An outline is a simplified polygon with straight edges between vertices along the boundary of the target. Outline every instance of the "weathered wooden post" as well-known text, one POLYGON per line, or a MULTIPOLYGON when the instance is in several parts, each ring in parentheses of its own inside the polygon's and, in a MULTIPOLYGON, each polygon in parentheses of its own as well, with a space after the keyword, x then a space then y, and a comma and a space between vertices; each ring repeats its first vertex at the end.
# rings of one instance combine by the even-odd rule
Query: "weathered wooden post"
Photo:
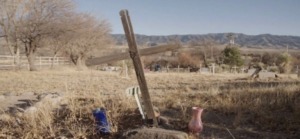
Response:
POLYGON ((235 69, 234 70, 234 74, 237 74, 237 68, 239 68, 235 66, 231 68, 235 69))
POLYGON ((50 69, 51 67, 51 62, 52 64, 51 60, 51 57, 48 57, 48 62, 50 69))
POLYGON ((214 76, 215 72, 215 64, 213 62, 212 67, 212 73, 214 76))
POLYGON ((167 72, 169 72, 169 64, 168 62, 166 69, 167 67, 167 72))
POLYGON ((255 78, 259 73, 262 69, 260 66, 258 66, 255 71, 250 77, 253 78, 255 78))
POLYGON ((300 78, 300 71, 298 65, 297 66, 298 78, 300 78))
POLYGON ((125 60, 123 61, 125 65, 124 64, 125 68, 125 77, 128 78, 129 78, 128 71, 128 66, 125 62, 125 60))
POLYGON ((39 66, 41 70, 42 64, 42 60, 40 55, 39 60, 39 66))
POLYGON ((122 67, 121 76, 125 75, 124 76, 125 78, 129 78, 128 73, 128 67, 126 63, 125 64, 125 60, 122 60, 122 67))
POLYGON ((244 73, 245 73, 246 68, 244 67, 241 69, 243 74, 244 73))
POLYGON ((152 119, 153 121, 153 126, 157 127, 158 126, 158 122, 155 116, 154 110, 153 107, 147 85, 145 77, 144 72, 139 54, 137 47, 133 30, 129 15, 127 10, 121 10, 120 13, 121 18, 125 34, 126 34, 127 41, 128 43, 130 56, 133 61, 134 66, 136 74, 137 79, 139 84, 142 96, 143 101, 145 106, 145 110, 147 115, 147 119, 149 120, 152 119))
POLYGON ((13 68, 14 71, 16 67, 15 60, 15 55, 13 55, 12 58, 13 58, 12 61, 12 65, 11 65, 13 68))
POLYGON ((199 73, 201 73, 202 64, 200 62, 199 67, 199 73))

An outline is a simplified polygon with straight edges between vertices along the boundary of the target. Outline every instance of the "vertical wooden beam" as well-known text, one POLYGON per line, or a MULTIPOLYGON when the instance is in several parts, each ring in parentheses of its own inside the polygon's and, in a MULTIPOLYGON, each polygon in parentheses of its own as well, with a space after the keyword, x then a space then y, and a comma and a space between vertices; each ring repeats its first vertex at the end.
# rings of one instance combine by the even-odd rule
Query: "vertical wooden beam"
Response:
POLYGON ((298 64, 297 66, 298 78, 300 78, 300 72, 298 64))
POLYGON ((147 116, 148 119, 152 119, 153 121, 153 126, 157 127, 158 125, 157 119, 156 119, 153 107, 147 85, 145 77, 144 72, 139 54, 132 26, 129 15, 127 10, 121 10, 120 13, 121 18, 125 34, 126 34, 126 36, 129 48, 129 52, 130 56, 133 61, 134 66, 136 74, 137 79, 139 84, 142 96, 143 102, 145 103, 144 105, 147 116))
POLYGON ((12 69, 15 69, 15 61, 14 63, 15 59, 15 55, 13 55, 12 58, 13 58, 11 64, 13 65, 10 65, 14 68, 12 69))
POLYGON ((48 63, 50 68, 51 66, 51 62, 52 64, 51 59, 51 57, 48 57, 48 61, 47 65, 48 63))
POLYGON ((41 70, 42 64, 41 57, 39 57, 39 66, 41 70))
POLYGON ((213 62, 212 67, 212 73, 214 76, 215 72, 215 64, 213 62))
POLYGON ((199 69, 199 73, 201 73, 202 64, 200 62, 199 69))

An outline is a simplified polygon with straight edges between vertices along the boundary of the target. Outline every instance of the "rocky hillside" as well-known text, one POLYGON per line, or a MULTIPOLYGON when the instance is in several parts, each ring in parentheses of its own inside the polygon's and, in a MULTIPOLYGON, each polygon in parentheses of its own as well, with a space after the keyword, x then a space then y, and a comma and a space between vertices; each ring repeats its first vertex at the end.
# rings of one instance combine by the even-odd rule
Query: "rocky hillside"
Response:
MULTIPOLYGON (((269 48, 284 48, 288 45, 290 49, 300 49, 300 36, 293 36, 273 35, 269 34, 253 35, 238 34, 234 34, 235 36, 235 43, 241 46, 242 47, 248 47, 269 48)), ((214 34, 192 35, 180 35, 158 36, 152 36, 140 35, 136 35, 136 40, 139 45, 143 44, 150 45, 150 46, 168 42, 176 39, 181 41, 184 44, 188 44, 192 42, 199 42, 205 40, 212 39, 218 43, 223 44, 229 43, 227 37, 228 33, 216 33, 214 34)), ((124 35, 122 34, 114 34, 113 37, 114 37, 117 44, 120 45, 126 43, 126 39, 124 35)))

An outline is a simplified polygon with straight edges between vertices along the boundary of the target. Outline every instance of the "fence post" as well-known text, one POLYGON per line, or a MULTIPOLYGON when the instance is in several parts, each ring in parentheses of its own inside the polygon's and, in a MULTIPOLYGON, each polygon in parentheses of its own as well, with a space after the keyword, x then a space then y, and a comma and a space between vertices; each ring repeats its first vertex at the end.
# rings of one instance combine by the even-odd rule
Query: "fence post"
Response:
POLYGON ((215 72, 215 64, 213 62, 212 67, 212 73, 214 76, 215 72))
POLYGON ((52 64, 51 59, 51 57, 48 57, 48 63, 47 63, 51 69, 51 62, 52 64))
POLYGON ((39 58, 39 62, 40 70, 42 65, 41 60, 41 55, 39 58))
POLYGON ((169 64, 167 64, 167 72, 169 72, 169 64))
POLYGON ((29 62, 28 60, 27 65, 28 70, 30 70, 30 67, 29 62))
POLYGON ((299 79, 300 77, 300 72, 298 64, 297 66, 297 75, 299 79))
POLYGON ((12 62, 12 66, 15 71, 15 62, 14 64, 15 59, 15 55, 13 55, 12 58, 13 58, 12 62))
POLYGON ((200 62, 199 69, 199 73, 201 73, 202 64, 200 62))
POLYGON ((128 73, 128 67, 124 60, 123 61, 125 64, 125 74, 126 76, 124 77, 129 78, 128 73))

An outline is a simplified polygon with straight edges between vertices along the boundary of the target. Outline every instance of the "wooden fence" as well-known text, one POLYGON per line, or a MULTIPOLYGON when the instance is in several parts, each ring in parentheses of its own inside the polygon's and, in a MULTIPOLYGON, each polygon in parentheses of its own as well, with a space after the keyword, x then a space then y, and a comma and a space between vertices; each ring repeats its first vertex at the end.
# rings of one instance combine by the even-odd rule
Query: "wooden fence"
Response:
MULTIPOLYGON (((37 56, 35 59, 35 64, 38 68, 42 68, 54 66, 64 65, 68 65, 71 63, 69 59, 65 57, 53 57, 37 56)), ((17 66, 15 63, 15 61, 16 57, 14 56, 0 55, 0 69, 13 69, 17 66)), ((26 56, 20 56, 20 68, 29 68, 28 60, 26 56)))

